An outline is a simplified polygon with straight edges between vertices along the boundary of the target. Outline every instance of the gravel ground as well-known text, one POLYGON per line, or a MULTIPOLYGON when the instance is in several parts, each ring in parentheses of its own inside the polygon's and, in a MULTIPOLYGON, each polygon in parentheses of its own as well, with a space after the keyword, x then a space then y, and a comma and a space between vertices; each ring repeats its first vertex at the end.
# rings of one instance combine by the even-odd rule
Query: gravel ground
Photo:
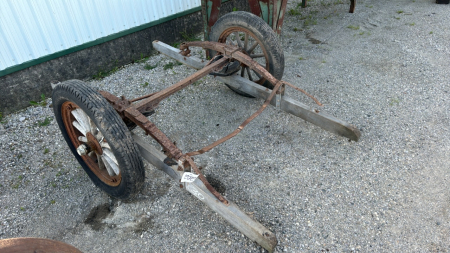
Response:
MULTIPOLYGON (((224 195, 277 235, 279 241, 276 252, 317 252, 322 251, 345 252, 448 252, 450 248, 450 169, 450 63, 450 5, 436 5, 432 0, 405 0, 389 1, 359 0, 354 14, 348 14, 348 4, 333 0, 309 1, 310 8, 300 10, 300 14, 286 16, 281 39, 286 59, 284 80, 295 84, 312 94, 325 105, 321 110, 357 126, 363 134, 359 142, 351 142, 295 117, 271 107, 255 119, 240 135, 196 159, 214 183, 225 191, 224 195)), ((169 177, 147 164, 144 190, 132 200, 120 201, 113 199, 95 187, 67 148, 48 105, 41 105, 4 116, 0 125, 0 239, 16 237, 41 237, 63 241, 87 252, 265 252, 260 247, 232 227, 227 222, 173 182, 169 177)), ((193 151, 229 133, 257 109, 263 101, 240 97, 212 78, 206 78, 164 101, 150 119, 185 151, 193 151)), ((163 66, 174 61, 162 55, 154 55, 145 62, 129 65, 102 80, 89 82, 92 86, 130 98, 161 90, 195 71, 178 65, 164 71, 163 66), (145 64, 158 66, 150 71, 144 68, 145 64)), ((312 106, 314 102, 289 88, 287 93, 312 106)), ((296 7, 299 1, 289 1, 288 10, 296 7)))

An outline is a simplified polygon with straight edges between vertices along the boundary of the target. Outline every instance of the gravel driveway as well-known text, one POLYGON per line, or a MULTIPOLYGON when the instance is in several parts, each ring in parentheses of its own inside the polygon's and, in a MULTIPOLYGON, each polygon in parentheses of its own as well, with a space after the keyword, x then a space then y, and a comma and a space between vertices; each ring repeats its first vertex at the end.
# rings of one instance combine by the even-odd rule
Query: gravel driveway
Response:
MULTIPOLYGON (((359 0, 354 14, 348 14, 348 1, 311 0, 307 9, 297 9, 298 0, 290 2, 281 37, 286 63, 284 79, 308 91, 325 105, 320 110, 357 126, 363 133, 359 142, 351 142, 295 117, 270 107, 235 138, 196 158, 205 174, 228 198, 278 236, 277 252, 448 252, 450 248, 450 22, 450 5, 439 5, 430 0, 403 0, 389 1, 359 0)), ((260 247, 232 227, 227 222, 173 182, 168 176, 147 164, 144 190, 131 201, 119 201, 111 198, 94 186, 68 149, 57 126, 48 99, 43 104, 3 117, 0 130, 0 239, 16 237, 42 237, 66 242, 85 252, 265 252, 260 247)), ((229 133, 258 108, 263 101, 238 96, 222 84, 208 77, 163 102, 150 119, 186 152, 195 150, 229 133)), ((131 98, 160 90, 195 72, 187 67, 174 64, 173 68, 163 68, 174 61, 162 55, 154 55, 145 62, 128 65, 104 79, 88 81, 92 86, 131 98)), ((314 101, 289 88, 286 94, 314 107, 314 101)))

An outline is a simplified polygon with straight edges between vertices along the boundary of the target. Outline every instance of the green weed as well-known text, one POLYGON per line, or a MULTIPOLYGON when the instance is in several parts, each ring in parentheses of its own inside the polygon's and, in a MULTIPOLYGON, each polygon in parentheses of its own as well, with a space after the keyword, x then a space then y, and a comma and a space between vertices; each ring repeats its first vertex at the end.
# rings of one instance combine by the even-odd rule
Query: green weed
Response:
POLYGON ((389 103, 390 106, 399 105, 400 101, 398 98, 392 98, 389 103))
POLYGON ((141 53, 140 58, 141 59, 134 61, 137 63, 141 63, 147 61, 149 58, 149 56, 144 57, 143 53, 141 53))
POLYGON ((52 119, 52 117, 47 117, 42 121, 38 121, 38 124, 40 127, 47 126, 51 123, 52 119))
POLYGON ((195 34, 189 34, 186 32, 182 32, 180 33, 182 37, 185 41, 196 41, 201 40, 197 38, 195 34))
POLYGON ((346 27, 353 30, 359 30, 360 28, 360 26, 356 26, 350 25, 346 27))
POLYGON ((40 98, 42 99, 39 102, 33 101, 28 102, 31 104, 29 105, 38 106, 45 106, 47 105, 46 98, 44 94, 41 94, 40 98))
POLYGON ((146 83, 140 85, 143 87, 144 87, 144 88, 148 86, 150 84, 148 82, 144 82, 146 83))
POLYGON ((117 59, 115 62, 115 67, 109 71, 105 71, 101 70, 96 74, 93 77, 93 79, 98 80, 100 80, 112 74, 113 74, 119 70, 118 61, 117 59))
POLYGON ((173 69, 174 66, 178 65, 182 65, 182 63, 177 62, 173 63, 175 62, 171 62, 166 64, 163 66, 164 71, 165 70, 169 69, 173 69))
POLYGON ((50 203, 51 204, 55 204, 57 202, 55 200, 51 200, 50 203))
POLYGON ((157 67, 159 65, 157 64, 153 65, 147 64, 144 66, 144 69, 149 70, 151 70, 157 67))
POLYGON ((396 12, 398 13, 396 14, 401 14, 405 12, 400 10, 396 12))
POLYGON ((44 149, 44 154, 45 154, 49 153, 49 149, 47 148, 44 149))

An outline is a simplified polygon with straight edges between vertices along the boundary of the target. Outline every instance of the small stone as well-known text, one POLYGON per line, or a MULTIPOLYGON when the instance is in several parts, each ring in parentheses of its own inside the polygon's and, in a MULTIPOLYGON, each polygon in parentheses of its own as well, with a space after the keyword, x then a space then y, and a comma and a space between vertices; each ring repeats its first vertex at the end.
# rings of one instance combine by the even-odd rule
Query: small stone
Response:
POLYGON ((27 118, 23 117, 20 117, 19 120, 21 122, 22 122, 27 118))

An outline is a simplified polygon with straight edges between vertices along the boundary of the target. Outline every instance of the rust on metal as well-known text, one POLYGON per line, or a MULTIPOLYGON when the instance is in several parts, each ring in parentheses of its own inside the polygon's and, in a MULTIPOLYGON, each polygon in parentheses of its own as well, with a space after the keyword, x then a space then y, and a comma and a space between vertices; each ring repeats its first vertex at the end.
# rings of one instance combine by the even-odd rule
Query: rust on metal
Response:
POLYGON ((170 96, 180 90, 183 89, 192 84, 201 78, 207 75, 214 69, 222 66, 226 64, 229 60, 227 57, 223 57, 223 58, 209 65, 197 72, 190 76, 167 88, 155 94, 150 97, 146 98, 137 104, 132 106, 139 111, 143 110, 145 108, 154 108, 158 104, 164 99, 170 96))
POLYGON ((31 238, 24 237, 20 238, 14 238, 4 239, 0 240, 0 252, 17 253, 31 252, 50 253, 82 253, 81 251, 71 245, 67 244, 63 242, 53 240, 41 238, 31 238))
POLYGON ((270 103, 276 94, 283 94, 286 84, 300 90, 318 102, 316 99, 302 90, 286 82, 279 80, 272 76, 264 66, 253 60, 249 54, 237 46, 229 45, 217 42, 203 41, 195 41, 191 42, 182 43, 180 47, 182 55, 187 56, 190 54, 189 46, 201 47, 213 50, 224 56, 216 61, 212 61, 199 71, 171 86, 161 91, 134 99, 128 100, 123 97, 119 98, 105 91, 100 92, 109 102, 125 121, 127 120, 132 122, 140 127, 161 145, 167 154, 168 158, 167 163, 173 165, 178 164, 178 170, 183 171, 192 171, 200 176, 199 178, 210 192, 220 201, 225 204, 229 204, 227 200, 211 186, 191 157, 206 152, 235 136, 256 117, 261 114, 270 103), (236 60, 244 64, 274 85, 273 89, 269 96, 261 107, 241 124, 238 128, 228 135, 205 147, 197 151, 184 154, 176 145, 142 113, 148 110, 154 110, 157 105, 164 99, 178 91, 192 84, 204 76, 225 66, 232 60, 236 60), (138 102, 134 104, 131 102, 138 102))
POLYGON ((88 132, 86 135, 87 140, 88 140, 87 144, 90 148, 90 150, 91 150, 98 154, 98 155, 102 155, 103 153, 103 151, 101 147, 99 142, 92 133, 88 132))
POLYGON ((209 191, 220 201, 226 205, 228 205, 228 201, 213 187, 210 184, 198 168, 192 159, 189 155, 185 155, 184 158, 190 165, 192 169, 195 173, 199 175, 199 177, 198 177, 204 184, 209 191))
POLYGON ((260 16, 261 14, 261 8, 259 4, 259 1, 257 0, 248 0, 249 2, 249 4, 251 12, 252 13, 257 16, 260 16))
POLYGON ((124 111, 124 116, 131 120, 153 138, 169 153, 169 157, 173 158, 177 160, 182 156, 182 152, 173 143, 168 137, 143 115, 142 113, 133 106, 131 106, 124 111))
MULTIPOLYGON (((72 124, 76 120, 72 113, 72 111, 79 109, 78 105, 70 101, 65 101, 61 107, 61 114, 64 125, 72 145, 76 148, 83 144, 79 139, 79 137, 83 137, 83 134, 72 124)), ((119 175, 110 176, 106 169, 103 167, 99 166, 98 159, 98 155, 88 155, 90 154, 80 156, 92 172, 103 182, 108 185, 113 186, 118 186, 120 183, 122 178, 120 172, 119 175)), ((101 150, 101 148, 94 136, 90 137, 91 133, 86 133, 87 143, 90 149, 96 149, 101 150)), ((98 151, 94 153, 100 152, 103 151, 98 151)))

